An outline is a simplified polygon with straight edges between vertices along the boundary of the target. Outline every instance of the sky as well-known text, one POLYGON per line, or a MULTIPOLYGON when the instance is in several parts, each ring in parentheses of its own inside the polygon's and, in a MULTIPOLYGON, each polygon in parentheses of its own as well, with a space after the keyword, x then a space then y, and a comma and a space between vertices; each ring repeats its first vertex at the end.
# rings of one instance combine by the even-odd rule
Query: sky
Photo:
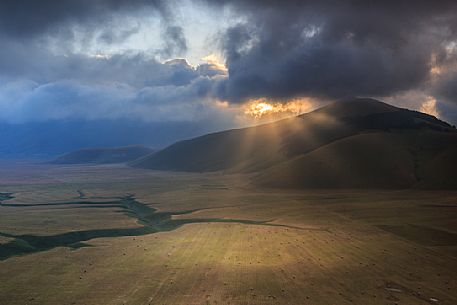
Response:
POLYGON ((42 0, 0 0, 0 133, 31 126, 29 134, 39 126, 66 126, 60 128, 77 129, 78 121, 88 125, 113 124, 122 129, 122 122, 134 122, 137 126, 131 130, 147 130, 153 123, 155 132, 168 133, 166 142, 154 141, 154 135, 136 139, 149 145, 161 145, 200 133, 250 125, 285 116, 309 111, 327 103, 351 97, 373 97, 392 104, 429 113, 453 124, 457 123, 457 1, 406 0, 386 1, 330 0, 314 1, 300 0, 42 0), (189 133, 176 133, 178 126, 187 126, 189 133))

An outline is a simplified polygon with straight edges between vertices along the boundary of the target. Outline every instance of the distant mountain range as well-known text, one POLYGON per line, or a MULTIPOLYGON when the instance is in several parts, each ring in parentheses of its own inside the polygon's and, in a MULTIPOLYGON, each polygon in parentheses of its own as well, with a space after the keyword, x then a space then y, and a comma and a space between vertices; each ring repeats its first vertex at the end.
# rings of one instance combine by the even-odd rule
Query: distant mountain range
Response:
POLYGON ((334 103, 309 113, 268 124, 247 128, 230 130, 206 135, 189 140, 178 142, 162 150, 132 162, 133 167, 162 170, 199 172, 222 171, 229 173, 251 173, 253 183, 264 187, 297 188, 408 188, 412 187, 431 188, 457 188, 457 130, 447 123, 427 114, 395 107, 373 99, 359 98, 334 103))
POLYGON ((224 124, 220 126, 202 122, 145 122, 141 120, 127 119, 97 120, 55 120, 39 122, 17 123, 0 122, 0 159, 49 159, 71 151, 89 147, 119 147, 140 144, 151 147, 165 147, 174 143, 179 140, 191 138, 205 134, 218 128, 222 128, 224 124))
POLYGON ((150 154, 154 152, 153 149, 143 146, 125 146, 127 147, 107 148, 89 148, 77 150, 63 155, 50 162, 54 164, 100 164, 123 163, 129 162, 150 154))

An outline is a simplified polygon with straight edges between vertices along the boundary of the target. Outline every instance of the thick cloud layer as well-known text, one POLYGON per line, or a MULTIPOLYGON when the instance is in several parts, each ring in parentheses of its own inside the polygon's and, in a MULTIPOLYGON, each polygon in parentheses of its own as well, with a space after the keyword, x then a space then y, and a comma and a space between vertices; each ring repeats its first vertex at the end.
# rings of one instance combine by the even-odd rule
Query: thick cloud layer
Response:
POLYGON ((0 74, 9 78, 29 79, 39 83, 45 83, 68 79, 79 80, 85 82, 119 82, 139 87, 144 86, 178 85, 187 84, 197 76, 193 68, 184 61, 165 64, 159 62, 152 57, 141 53, 128 53, 106 57, 102 56, 90 56, 82 54, 56 55, 46 51, 41 51, 31 53, 21 47, 11 47, 5 46, 0 51, 0 74), (22 61, 21 65, 16 64, 22 61))
POLYGON ((139 118, 145 121, 194 121, 209 113, 214 112, 214 105, 208 101, 212 87, 219 77, 225 75, 225 71, 218 70, 215 66, 208 64, 195 68, 191 66, 184 60, 174 60, 162 64, 141 54, 118 56, 107 58, 93 58, 85 56, 63 57, 58 65, 35 62, 40 67, 30 66, 19 73, 26 78, 0 82, 0 119, 4 121, 23 122, 74 118, 87 119, 98 119, 139 118), (34 74, 39 70, 43 75, 34 74))
POLYGON ((232 7, 245 16, 247 20, 232 28, 221 38, 229 70, 229 77, 226 83, 219 89, 222 96, 234 102, 257 96, 286 97, 301 95, 330 97, 335 98, 360 95, 367 96, 389 96, 404 90, 411 90, 422 86, 429 81, 432 56, 444 57, 448 43, 457 39, 457 1, 292 1, 258 1, 254 0, 242 1, 211 1, 212 5, 223 5, 232 7))
POLYGON ((101 26, 117 15, 124 15, 138 12, 144 9, 152 10, 161 14, 169 15, 167 1, 159 0, 80 0, 76 1, 72 0, 2 0, 0 3, 0 32, 15 38, 28 38, 48 32, 55 32, 63 29, 70 24, 78 24, 88 26, 101 26))
POLYGON ((177 4, 175 0, 85 0, 78 1, 66 0, 46 0, 42 1, 24 0, 5 0, 0 2, 0 40, 5 43, 21 43, 22 47, 30 51, 42 51, 48 48, 50 43, 55 48, 71 53, 73 44, 77 43, 86 48, 91 44, 108 45, 121 43, 139 32, 144 21, 151 18, 159 20, 162 34, 163 42, 162 48, 156 51, 156 55, 162 55, 168 58, 175 56, 183 56, 187 50, 187 42, 181 26, 177 25, 174 10, 177 4), (38 43, 42 43, 38 49, 34 49, 38 43))
MULTIPOLYGON (((21 122, 75 118, 96 119, 140 118, 147 121, 197 120, 203 116, 224 112, 216 104, 223 100, 238 105, 255 98, 269 98, 286 101, 296 97, 310 97, 327 100, 356 96, 382 97, 394 102, 396 96, 415 91, 434 97, 448 118, 457 118, 457 77, 457 2, 424 0, 371 1, 335 0, 312 1, 308 0, 171 0, 84 0, 80 1, 64 0, 26 1, 0 0, 0 119, 10 122, 21 122), (185 30, 192 25, 183 23, 177 8, 185 3, 198 4, 204 14, 211 14, 216 10, 229 9, 234 17, 229 28, 208 39, 208 45, 217 40, 220 53, 224 55, 227 70, 215 63, 192 66, 183 59, 162 60, 185 56, 192 51, 192 41, 197 34, 185 30), (103 46, 120 43, 144 30, 142 23, 144 16, 160 18, 158 33, 162 48, 151 47, 148 52, 128 49, 110 55, 103 52, 103 46), (91 55, 74 49, 71 42, 76 39, 97 41, 102 48, 100 54, 91 55)), ((198 16, 186 20, 200 21, 198 16)))

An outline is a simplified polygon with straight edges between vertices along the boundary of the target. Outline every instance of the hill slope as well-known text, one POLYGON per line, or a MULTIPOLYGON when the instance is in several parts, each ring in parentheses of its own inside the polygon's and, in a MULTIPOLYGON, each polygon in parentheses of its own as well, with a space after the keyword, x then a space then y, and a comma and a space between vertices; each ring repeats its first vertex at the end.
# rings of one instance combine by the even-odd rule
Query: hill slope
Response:
POLYGON ((440 154, 451 152, 457 147, 457 137, 456 133, 442 135, 436 132, 427 132, 425 133, 370 133, 354 135, 335 142, 267 169, 254 177, 255 183, 269 187, 296 188, 317 188, 321 187, 338 188, 408 188, 420 183, 425 187, 451 188, 457 186, 456 181, 457 176, 455 171, 444 176, 445 172, 437 166, 431 166, 435 161, 442 165, 449 162, 440 162, 440 154), (449 144, 444 147, 433 147, 434 138, 444 136, 449 144), (433 146, 424 151, 420 149, 421 145, 433 146), (441 176, 444 180, 439 184, 434 184, 441 176), (432 175, 436 178, 431 179, 432 175))
POLYGON ((206 171, 249 172, 254 173, 253 182, 264 186, 275 187, 375 187, 402 188, 417 185, 425 187, 457 186, 455 171, 432 170, 439 167, 446 168, 457 146, 457 132, 452 126, 429 115, 396 107, 371 99, 354 99, 335 103, 306 114, 272 123, 254 127, 215 133, 174 144, 156 153, 133 162, 132 166, 154 169, 185 171, 206 171), (436 183, 437 179, 443 182, 436 183))
POLYGON ((154 150, 144 146, 125 146, 127 147, 105 148, 90 148, 82 149, 65 154, 50 162, 56 164, 99 164, 120 163, 124 163, 132 161, 150 154, 154 152, 154 150))

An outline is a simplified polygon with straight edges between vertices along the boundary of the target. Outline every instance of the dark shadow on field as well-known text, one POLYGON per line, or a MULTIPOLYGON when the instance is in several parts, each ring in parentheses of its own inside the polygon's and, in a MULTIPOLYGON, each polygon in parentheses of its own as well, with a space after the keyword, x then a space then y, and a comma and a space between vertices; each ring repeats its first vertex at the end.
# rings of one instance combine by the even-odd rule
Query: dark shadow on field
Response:
POLYGON ((266 221, 259 221, 235 219, 213 218, 187 219, 173 219, 173 216, 189 214, 201 210, 201 209, 190 210, 178 212, 155 212, 157 210, 137 201, 132 195, 119 198, 118 201, 100 202, 90 202, 84 201, 60 203, 40 204, 1 204, 1 206, 18 207, 55 206, 77 206, 73 208, 101 208, 110 207, 121 208, 125 214, 138 220, 142 227, 134 228, 103 229, 95 230, 76 231, 53 235, 44 236, 34 235, 17 235, 0 232, 0 236, 2 236, 15 239, 5 244, 0 244, 0 260, 5 260, 13 256, 21 255, 50 250, 57 247, 67 247, 75 249, 88 245, 81 243, 95 238, 112 237, 139 236, 174 230, 186 224, 203 223, 232 223, 286 227, 297 229, 301 228, 278 224, 268 223, 272 220, 266 221))
POLYGON ((103 207, 117 207, 121 208, 124 206, 117 201, 98 202, 80 201, 81 202, 75 201, 77 202, 49 203, 27 204, 10 204, 0 203, 0 206, 7 207, 15 207, 19 208, 24 207, 52 207, 54 206, 59 207, 63 207, 76 208, 71 206, 75 205, 78 206, 82 208, 94 207, 95 206, 102 208, 103 207))
POLYGON ((398 236, 417 243, 426 246, 457 246, 457 234, 450 232, 438 229, 425 226, 409 224, 404 225, 378 225, 379 228, 385 231, 389 232, 398 236))

